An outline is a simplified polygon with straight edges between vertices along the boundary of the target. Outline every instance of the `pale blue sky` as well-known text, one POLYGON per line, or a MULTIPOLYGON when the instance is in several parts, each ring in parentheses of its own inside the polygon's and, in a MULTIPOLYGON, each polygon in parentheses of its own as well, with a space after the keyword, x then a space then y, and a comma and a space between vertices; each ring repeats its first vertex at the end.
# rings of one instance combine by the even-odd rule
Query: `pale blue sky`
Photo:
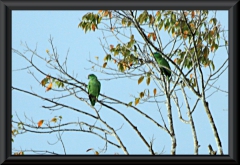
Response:
MULTIPOLYGON (((102 38, 102 33, 98 31, 85 34, 78 26, 83 15, 89 11, 12 11, 12 47, 23 53, 24 47, 21 46, 21 41, 28 44, 28 46, 34 50, 37 44, 37 54, 47 57, 46 49, 52 50, 48 40, 50 35, 54 38, 53 42, 62 61, 65 57, 69 48, 68 65, 68 72, 78 74, 77 79, 86 83, 88 82, 87 75, 94 72, 88 69, 93 66, 87 61, 90 57, 95 62, 95 56, 99 56, 99 63, 102 64, 105 54, 100 45, 99 38, 102 38)), ((42 105, 51 105, 47 102, 18 91, 12 91, 12 112, 16 121, 15 114, 16 112, 24 122, 24 113, 30 118, 37 122, 42 119, 46 120, 50 120, 55 116, 61 115, 63 118, 62 123, 71 122, 76 122, 80 120, 86 121, 93 124, 95 121, 75 112, 64 109, 50 113, 47 109, 42 108, 42 105)), ((171 139, 166 133, 132 110, 122 106, 113 105, 121 112, 128 116, 140 130, 148 142, 154 136, 155 140, 153 150, 160 153, 164 147, 165 154, 170 154, 171 139)), ((106 108, 102 108, 101 113, 102 117, 111 125, 116 129, 120 127, 124 124, 122 129, 118 131, 119 136, 121 137, 130 154, 149 154, 148 149, 124 120, 106 108)), ((102 84, 101 93, 111 96, 127 103, 134 100, 131 95, 135 95, 147 86, 143 83, 137 86, 137 81, 138 77, 127 81, 120 79, 110 81, 100 80, 108 77, 106 74, 96 73, 102 84)), ((222 142, 223 150, 224 154, 228 154, 228 94, 217 92, 208 100, 212 114, 222 142)), ((55 133, 49 134, 41 134, 27 133, 29 134, 18 135, 14 140, 12 147, 16 149, 25 149, 46 150, 53 151, 57 153, 64 153, 60 142, 54 145, 50 145, 46 142, 53 143, 57 140, 55 133)), ((93 153, 86 153, 86 149, 93 148, 103 147, 105 143, 96 136, 88 134, 76 132, 65 132, 63 135, 63 140, 68 154, 91 154, 93 153)), ((208 154, 208 144, 212 145, 214 149, 217 149, 213 133, 206 114, 202 106, 198 106, 193 115, 195 122, 199 145, 199 154, 208 154)), ((174 124, 177 141, 177 149, 176 154, 193 154, 193 145, 192 134, 190 125, 186 125, 179 120, 176 108, 173 109, 174 124)), ((31 87, 34 92, 42 96, 49 98, 56 95, 52 91, 46 92, 44 88, 25 70, 21 71, 12 71, 12 86, 31 91, 31 87)), ((94 114, 93 110, 84 103, 74 98, 67 98, 63 102, 80 109, 94 114)), ((14 70, 25 67, 30 65, 24 59, 16 54, 12 54, 12 69, 14 70)), ((150 116, 162 123, 156 107, 148 107, 144 105, 138 105, 138 107, 150 116)), ((228 69, 214 85, 228 92, 228 69)), ((215 62, 216 69, 226 59, 227 54, 224 48, 220 48, 216 53, 215 62)), ((228 11, 218 11, 217 17, 225 29, 228 29, 228 11)), ((47 69, 46 63, 40 62, 36 58, 32 60, 42 69, 52 75, 54 75, 54 71, 47 69)), ((108 144, 108 149, 107 154, 113 154, 116 152, 123 154, 122 150, 108 144)), ((45 77, 35 70, 31 69, 37 78, 42 79, 45 77)), ((187 118, 186 110, 182 110, 183 117, 187 118)), ((108 138, 116 143, 118 143, 113 137, 108 138)), ((165 110, 165 104, 159 106, 165 110)), ((112 38, 110 42, 115 42, 112 38)), ((30 53, 25 55, 30 57, 30 53)), ((154 82, 149 85, 154 86, 154 82)), ((96 107, 101 107, 97 103, 96 107)), ((75 125, 74 128, 79 128, 75 125)), ((163 112, 163 115, 167 113, 163 112)))

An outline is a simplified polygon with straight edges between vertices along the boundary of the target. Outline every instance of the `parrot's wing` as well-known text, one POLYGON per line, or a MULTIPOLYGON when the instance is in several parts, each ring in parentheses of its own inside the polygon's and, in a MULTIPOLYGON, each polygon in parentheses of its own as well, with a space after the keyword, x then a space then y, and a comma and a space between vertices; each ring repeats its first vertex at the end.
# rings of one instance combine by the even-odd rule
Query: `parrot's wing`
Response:
POLYGON ((171 73, 170 69, 171 69, 168 62, 164 59, 162 57, 162 59, 158 61, 160 65, 160 67, 165 75, 166 76, 168 77, 168 80, 171 75, 171 73))
POLYGON ((89 99, 90 101, 92 106, 96 105, 95 104, 95 97, 93 94, 94 89, 93 91, 94 86, 91 79, 90 80, 88 84, 88 89, 89 99))
POLYGON ((100 94, 101 86, 101 84, 97 79, 98 83, 98 90, 97 99, 100 94))
POLYGON ((98 97, 100 93, 101 84, 100 83, 97 79, 90 79, 88 86, 88 88, 89 98, 92 105, 93 107, 95 104, 96 100, 98 97))

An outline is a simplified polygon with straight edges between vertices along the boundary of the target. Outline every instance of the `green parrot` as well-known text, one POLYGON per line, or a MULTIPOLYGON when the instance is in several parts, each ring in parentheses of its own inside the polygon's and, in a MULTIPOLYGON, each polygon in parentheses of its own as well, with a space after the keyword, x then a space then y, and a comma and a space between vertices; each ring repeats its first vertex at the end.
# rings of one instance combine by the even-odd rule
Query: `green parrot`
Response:
POLYGON ((171 69, 168 62, 163 58, 162 57, 162 56, 159 52, 155 52, 153 55, 155 59, 159 65, 160 69, 164 75, 168 78, 169 81, 171 74, 170 68, 171 69), (167 67, 169 69, 166 69, 167 67), (163 65, 164 67, 162 67, 163 65), (166 68, 164 68, 165 66, 166 68))
POLYGON ((88 77, 88 79, 90 79, 87 87, 88 89, 89 98, 92 106, 94 106, 99 95, 100 94, 101 84, 98 80, 96 76, 93 74, 89 74, 88 77))

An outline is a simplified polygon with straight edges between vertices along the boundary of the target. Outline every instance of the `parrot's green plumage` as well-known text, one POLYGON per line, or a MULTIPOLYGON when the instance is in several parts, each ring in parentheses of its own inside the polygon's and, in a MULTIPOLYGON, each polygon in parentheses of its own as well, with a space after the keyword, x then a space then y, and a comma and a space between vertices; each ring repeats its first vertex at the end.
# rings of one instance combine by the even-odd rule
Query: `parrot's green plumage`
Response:
POLYGON ((157 52, 156 51, 153 55, 159 65, 160 69, 162 72, 168 79, 168 81, 171 75, 171 73, 170 69, 171 69, 168 62, 164 59, 160 53, 157 52), (166 69, 167 67, 169 69, 166 69), (165 66, 166 68, 164 68, 165 66))
POLYGON ((92 106, 94 106, 99 95, 100 94, 101 84, 98 80, 96 76, 93 74, 89 74, 88 77, 89 81, 88 86, 88 92, 90 101, 92 106))

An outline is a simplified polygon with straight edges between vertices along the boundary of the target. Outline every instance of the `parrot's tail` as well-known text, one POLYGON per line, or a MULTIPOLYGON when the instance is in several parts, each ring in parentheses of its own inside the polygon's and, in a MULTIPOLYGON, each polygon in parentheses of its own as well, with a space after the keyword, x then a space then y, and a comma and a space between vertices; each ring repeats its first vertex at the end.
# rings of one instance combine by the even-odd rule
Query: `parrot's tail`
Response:
POLYGON ((96 97, 91 95, 89 95, 89 98, 92 106, 94 106, 96 102, 96 97))

